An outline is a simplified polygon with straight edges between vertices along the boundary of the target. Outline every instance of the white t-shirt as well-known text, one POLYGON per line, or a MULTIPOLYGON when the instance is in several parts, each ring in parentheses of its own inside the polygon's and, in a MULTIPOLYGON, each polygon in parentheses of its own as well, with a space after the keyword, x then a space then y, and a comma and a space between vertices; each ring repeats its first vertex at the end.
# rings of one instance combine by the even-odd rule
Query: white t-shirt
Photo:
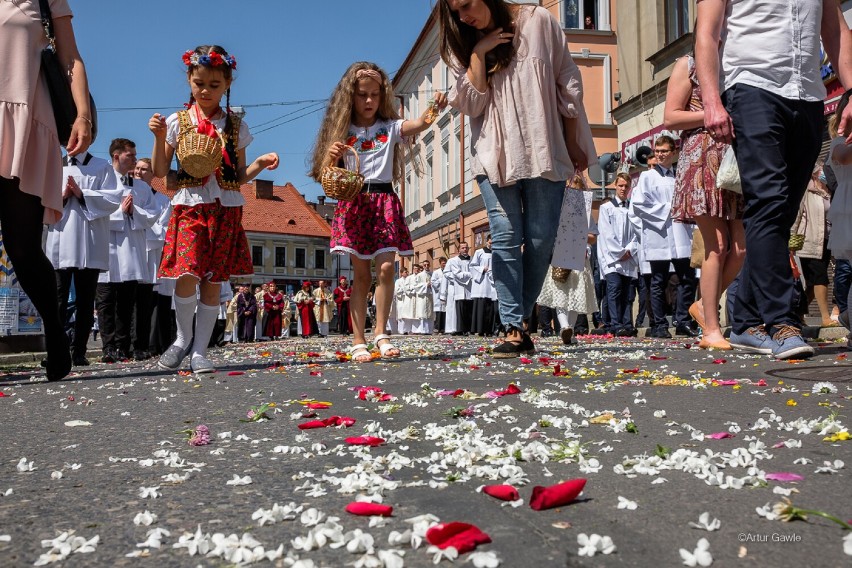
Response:
MULTIPOLYGON (((195 206, 204 203, 215 203, 216 199, 220 200, 222 206, 229 207, 241 206, 245 204, 245 200, 240 191, 230 190, 223 190, 219 185, 215 174, 210 176, 203 186, 183 188, 176 194, 172 200, 173 205, 195 206)), ((166 140, 172 148, 177 148, 180 129, 180 123, 177 112, 166 118, 167 133, 166 140)), ((237 149, 242 150, 250 144, 253 138, 245 121, 241 121, 238 145, 237 149)), ((223 116, 211 121, 217 129, 224 130, 227 119, 223 116)), ((197 125, 197 118, 194 111, 190 111, 189 115, 193 123, 197 125)))
MULTIPOLYGON (((377 120, 371 127, 362 127, 350 125, 346 143, 354 148, 358 153, 360 161, 360 172, 366 180, 375 183, 393 183, 393 167, 394 147, 402 140, 401 129, 403 120, 395 120, 389 121, 377 120)), ((343 158, 348 169, 354 169, 354 159, 348 151, 343 158)))

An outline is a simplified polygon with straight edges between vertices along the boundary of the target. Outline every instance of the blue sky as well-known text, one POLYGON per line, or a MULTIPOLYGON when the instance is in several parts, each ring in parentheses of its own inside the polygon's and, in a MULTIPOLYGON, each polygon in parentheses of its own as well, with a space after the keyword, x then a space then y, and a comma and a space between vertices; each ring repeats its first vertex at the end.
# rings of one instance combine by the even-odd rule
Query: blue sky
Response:
POLYGON ((150 0, 139 2, 92 0, 70 0, 77 43, 86 65, 92 92, 99 109, 99 135, 90 152, 108 159, 108 146, 112 138, 123 137, 135 140, 139 157, 150 156, 153 139, 146 122, 154 112, 170 114, 187 101, 189 92, 181 54, 199 44, 219 43, 238 58, 238 68, 231 95, 231 105, 304 102, 247 109, 246 121, 256 138, 246 151, 249 159, 270 151, 277 151, 282 159, 279 169, 260 175, 279 184, 290 182, 311 199, 323 193, 319 185, 306 176, 306 158, 311 150, 323 112, 322 100, 326 99, 349 64, 359 60, 374 61, 391 74, 402 64, 428 17, 434 0, 329 0, 325 1, 267 0, 222 1, 150 0), (259 131, 281 123, 265 132, 259 131))

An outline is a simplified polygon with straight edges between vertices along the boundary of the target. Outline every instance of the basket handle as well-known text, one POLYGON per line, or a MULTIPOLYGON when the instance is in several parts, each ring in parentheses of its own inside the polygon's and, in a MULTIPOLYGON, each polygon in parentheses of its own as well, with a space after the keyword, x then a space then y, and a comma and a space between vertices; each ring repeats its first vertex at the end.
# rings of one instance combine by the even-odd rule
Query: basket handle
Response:
MULTIPOLYGON (((355 159, 355 169, 356 173, 360 173, 360 160, 357 151, 353 147, 349 145, 345 145, 345 151, 348 150, 354 155, 355 159)), ((327 165, 334 166, 334 162, 331 162, 327 165)))

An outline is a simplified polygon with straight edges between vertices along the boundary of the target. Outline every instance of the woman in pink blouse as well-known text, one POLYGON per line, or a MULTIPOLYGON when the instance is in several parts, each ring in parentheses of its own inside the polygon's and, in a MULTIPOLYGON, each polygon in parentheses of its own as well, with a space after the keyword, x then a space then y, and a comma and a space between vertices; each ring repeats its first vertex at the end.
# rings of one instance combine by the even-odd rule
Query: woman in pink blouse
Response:
POLYGON ((534 352, 534 345, 524 329, 524 321, 530 317, 548 267, 559 220, 560 211, 567 180, 587 167, 597 156, 583 105, 581 75, 570 55, 561 25, 544 7, 509 4, 503 0, 441 0, 437 8, 441 27, 440 50, 442 58, 457 74, 448 102, 471 119, 471 165, 485 202, 493 240, 492 269, 499 302, 500 319, 506 327, 506 342, 494 349, 494 357, 511 357, 534 352))

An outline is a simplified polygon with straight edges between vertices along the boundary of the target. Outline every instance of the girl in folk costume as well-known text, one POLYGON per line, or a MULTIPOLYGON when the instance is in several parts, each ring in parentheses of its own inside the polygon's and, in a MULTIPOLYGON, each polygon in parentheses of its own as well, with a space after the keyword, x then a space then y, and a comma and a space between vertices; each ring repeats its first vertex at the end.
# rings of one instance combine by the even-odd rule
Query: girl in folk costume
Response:
POLYGON ((352 330, 352 325, 350 315, 350 305, 351 289, 348 284, 348 279, 344 276, 339 277, 339 286, 333 291, 334 300, 337 307, 338 320, 337 331, 342 335, 349 335, 352 330))
MULTIPOLYGON (((398 357, 401 353, 384 333, 393 299, 395 253, 413 255, 412 243, 400 201, 391 184, 403 177, 403 155, 396 149, 405 137, 416 135, 427 128, 431 122, 432 111, 428 109, 416 120, 401 120, 395 108, 395 100, 390 81, 385 72, 373 63, 358 62, 348 68, 334 91, 315 146, 310 175, 319 182, 323 168, 344 158, 346 145, 353 146, 358 153, 365 182, 362 193, 350 202, 338 202, 332 226, 331 252, 350 254, 354 268, 354 278, 351 297, 351 315, 354 331, 353 360, 360 362, 371 361, 365 340, 366 295, 371 285, 371 261, 375 260, 378 279, 375 297, 377 309, 375 329, 381 332, 374 338, 382 357, 398 357)), ((434 102, 439 110, 447 106, 444 93, 435 93, 434 102)))
POLYGON ((319 336, 326 337, 329 333, 329 324, 333 316, 332 305, 334 301, 334 297, 332 291, 327 288, 326 282, 321 280, 318 287, 313 291, 313 295, 315 303, 314 308, 314 314, 318 326, 319 336))
POLYGON ((277 339, 281 336, 282 328, 282 315, 285 303, 289 303, 281 292, 277 290, 275 282, 269 282, 267 290, 264 294, 263 299, 265 318, 263 336, 273 339, 277 339))
POLYGON ((298 309, 299 325, 300 332, 303 338, 307 338, 318 332, 316 320, 314 313, 315 300, 311 292, 311 283, 304 280, 301 291, 297 292, 294 298, 298 309))
POLYGON ((277 168, 279 161, 276 153, 264 154, 247 165, 245 149, 252 139, 247 126, 229 110, 230 91, 236 60, 222 48, 216 45, 199 47, 183 55, 191 92, 188 108, 168 117, 156 114, 148 121, 155 138, 152 163, 155 176, 165 177, 181 139, 189 139, 194 131, 222 141, 222 161, 213 173, 203 178, 193 178, 182 166, 177 175, 179 191, 173 199, 173 212, 169 225, 159 274, 160 278, 177 279, 174 299, 177 325, 177 339, 160 358, 159 366, 169 369, 178 369, 191 349, 191 368, 196 373, 214 372, 214 367, 206 357, 207 344, 218 314, 219 284, 233 276, 252 275, 253 268, 247 240, 241 222, 244 199, 238 188, 265 170, 277 168), (219 105, 224 94, 227 98, 225 111, 219 105), (197 309, 194 342, 192 323, 197 309), (200 284, 200 304, 196 298, 196 290, 200 284))

